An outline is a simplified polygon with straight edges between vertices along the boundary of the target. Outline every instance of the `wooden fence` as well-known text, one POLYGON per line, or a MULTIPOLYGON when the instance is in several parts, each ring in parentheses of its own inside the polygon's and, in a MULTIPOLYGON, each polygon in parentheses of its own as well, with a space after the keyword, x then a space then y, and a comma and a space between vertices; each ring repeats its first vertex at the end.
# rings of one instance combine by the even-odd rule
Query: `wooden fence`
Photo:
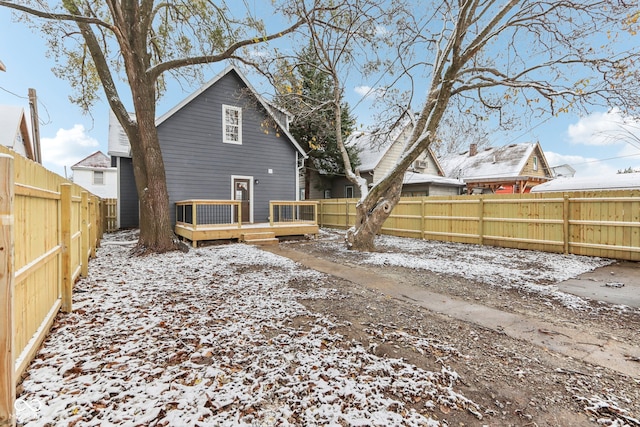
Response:
MULTIPOLYGON (((402 198, 383 226, 382 233, 399 236, 553 252, 640 261, 640 191, 636 190, 621 191, 603 191, 510 195, 452 196, 413 198, 402 198)), ((326 227, 347 228, 354 225, 357 199, 329 199, 319 201, 319 224, 326 227)))
POLYGON ((82 188, 49 171, 40 165, 0 146, 0 426, 15 425, 15 387, 18 380, 34 356, 49 330, 58 311, 70 312, 72 286, 79 276, 88 274, 88 259, 94 255, 103 231, 102 201, 82 188))
POLYGON ((103 213, 102 213, 104 225, 104 232, 112 232, 118 230, 117 219, 117 198, 109 198, 107 199, 102 199, 103 207, 103 213))

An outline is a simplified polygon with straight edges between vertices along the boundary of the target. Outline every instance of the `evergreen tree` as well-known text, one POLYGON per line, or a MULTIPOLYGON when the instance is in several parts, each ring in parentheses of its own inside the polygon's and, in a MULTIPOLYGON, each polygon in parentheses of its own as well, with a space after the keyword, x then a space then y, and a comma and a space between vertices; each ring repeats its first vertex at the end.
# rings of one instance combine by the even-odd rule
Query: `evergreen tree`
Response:
MULTIPOLYGON (((312 49, 308 47, 303 49, 298 59, 299 63, 294 66, 285 61, 281 66, 277 87, 276 104, 294 115, 295 119, 291 122, 289 130, 309 155, 305 163, 306 177, 306 194, 309 194, 309 175, 311 170, 316 170, 321 174, 329 177, 334 176, 344 175, 344 164, 336 140, 336 135, 334 131, 335 115, 333 82, 329 75, 320 68, 320 62, 312 49)), ((341 120, 344 139, 354 131, 355 120, 352 116, 348 104, 340 99, 340 104, 342 109, 341 120)), ((357 153, 354 147, 346 147, 353 165, 358 165, 357 153)))

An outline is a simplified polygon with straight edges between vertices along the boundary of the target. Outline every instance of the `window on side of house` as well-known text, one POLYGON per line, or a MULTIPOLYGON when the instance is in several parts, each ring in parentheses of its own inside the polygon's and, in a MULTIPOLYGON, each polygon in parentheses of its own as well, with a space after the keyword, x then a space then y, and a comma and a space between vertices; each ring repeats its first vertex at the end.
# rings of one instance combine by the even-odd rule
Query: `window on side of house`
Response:
POLYGON ((331 197, 331 190, 329 189, 325 189, 324 192, 324 198, 326 199, 330 199, 331 197))
POLYGON ((345 198, 353 198, 354 196, 354 187, 350 185, 346 185, 348 186, 345 186, 345 198))
POLYGON ((539 157, 535 156, 533 158, 533 170, 536 171, 538 170, 538 158, 539 157))
POLYGON ((96 185, 104 185, 104 172, 102 171, 93 171, 93 184, 96 185))
POLYGON ((223 142, 233 144, 242 144, 242 109, 238 107, 223 105, 223 142))

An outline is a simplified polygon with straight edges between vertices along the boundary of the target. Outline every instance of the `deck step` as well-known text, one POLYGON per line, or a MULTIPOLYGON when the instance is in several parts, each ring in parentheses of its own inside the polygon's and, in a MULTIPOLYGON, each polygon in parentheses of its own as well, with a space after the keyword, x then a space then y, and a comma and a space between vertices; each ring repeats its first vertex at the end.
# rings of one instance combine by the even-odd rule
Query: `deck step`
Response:
POLYGON ((262 245, 269 245, 278 244, 279 240, 275 237, 275 233, 271 232, 251 232, 247 233, 242 233, 240 240, 244 242, 249 244, 262 245))

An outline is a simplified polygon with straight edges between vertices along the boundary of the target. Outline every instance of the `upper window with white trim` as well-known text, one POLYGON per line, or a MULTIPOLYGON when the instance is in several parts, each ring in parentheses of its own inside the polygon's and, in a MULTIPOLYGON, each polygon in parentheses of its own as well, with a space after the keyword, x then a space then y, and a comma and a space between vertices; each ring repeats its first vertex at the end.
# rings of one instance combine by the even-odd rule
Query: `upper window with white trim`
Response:
POLYGON ((242 144, 242 109, 238 107, 223 105, 223 143, 242 144))
POLYGON ((104 172, 102 171, 93 171, 93 184, 96 185, 104 185, 104 172))

